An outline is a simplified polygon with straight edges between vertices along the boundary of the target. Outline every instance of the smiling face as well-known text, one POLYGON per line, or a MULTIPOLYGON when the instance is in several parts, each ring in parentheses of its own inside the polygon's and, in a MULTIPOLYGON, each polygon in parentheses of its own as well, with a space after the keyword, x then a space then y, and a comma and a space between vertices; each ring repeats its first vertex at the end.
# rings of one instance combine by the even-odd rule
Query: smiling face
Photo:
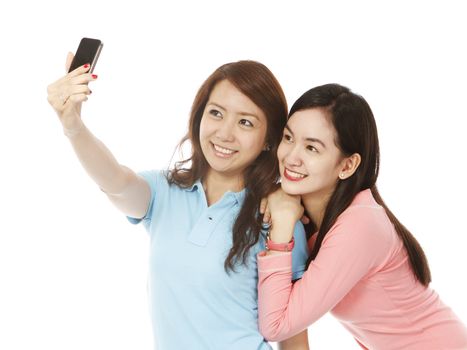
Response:
POLYGON ((278 156, 282 188, 287 194, 328 198, 335 189, 339 176, 345 168, 345 159, 335 143, 336 133, 323 109, 319 108, 313 108, 295 112, 290 118, 284 131, 282 140, 279 146, 277 154, 278 156))
POLYGON ((264 112, 227 80, 222 80, 215 86, 210 95, 202 116, 199 135, 202 152, 210 167, 209 173, 231 178, 235 177, 243 181, 244 170, 253 162, 264 149, 267 129, 267 120, 264 112))

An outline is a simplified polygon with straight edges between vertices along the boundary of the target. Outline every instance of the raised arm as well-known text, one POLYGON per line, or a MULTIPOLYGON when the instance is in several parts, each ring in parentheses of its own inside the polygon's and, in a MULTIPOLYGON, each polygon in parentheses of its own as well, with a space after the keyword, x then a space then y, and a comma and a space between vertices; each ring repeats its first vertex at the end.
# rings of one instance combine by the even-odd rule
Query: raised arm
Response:
MULTIPOLYGON (((56 112, 62 125, 64 133, 69 140, 77 156, 83 167, 92 179, 109 198, 125 215, 136 218, 140 218, 144 216, 149 205, 150 197, 150 188, 146 181, 134 173, 131 169, 119 164, 108 148, 91 133, 81 119, 81 106, 91 93, 87 83, 97 80, 97 76, 88 73, 89 65, 84 65, 71 72, 48 86, 48 101, 56 112)), ((67 60, 67 68, 71 63, 73 55, 69 54, 67 60)))

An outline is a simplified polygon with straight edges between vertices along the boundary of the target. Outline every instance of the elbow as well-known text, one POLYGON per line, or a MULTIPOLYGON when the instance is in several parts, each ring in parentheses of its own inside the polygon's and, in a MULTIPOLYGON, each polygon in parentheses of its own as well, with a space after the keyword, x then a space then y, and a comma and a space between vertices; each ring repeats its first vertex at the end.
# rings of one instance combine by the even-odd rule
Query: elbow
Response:
POLYGON ((288 338, 286 334, 284 335, 280 328, 280 324, 277 322, 273 324, 266 325, 262 322, 259 322, 259 330, 263 337, 268 341, 275 342, 279 342, 284 340, 288 338))
POLYGON ((124 166, 120 166, 119 171, 115 171, 111 181, 108 182, 106 188, 101 187, 101 190, 110 197, 118 197, 123 195, 129 188, 137 182, 136 174, 134 174, 131 170, 124 166))
POLYGON ((130 169, 124 166, 119 166, 119 168, 113 171, 111 179, 110 179, 103 184, 99 184, 102 191, 111 199, 124 197, 136 191, 140 190, 140 186, 141 182, 139 176, 130 169))

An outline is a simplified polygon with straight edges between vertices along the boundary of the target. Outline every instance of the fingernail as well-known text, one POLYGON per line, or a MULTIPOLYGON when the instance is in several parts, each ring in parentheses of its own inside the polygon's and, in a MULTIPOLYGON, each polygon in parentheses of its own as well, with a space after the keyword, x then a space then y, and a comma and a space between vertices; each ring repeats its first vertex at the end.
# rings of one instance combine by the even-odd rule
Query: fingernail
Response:
POLYGON ((92 74, 92 78, 95 79, 99 78, 98 77, 96 74, 92 74))
POLYGON ((84 68, 88 68, 89 66, 89 64, 85 64, 84 67, 84 68))

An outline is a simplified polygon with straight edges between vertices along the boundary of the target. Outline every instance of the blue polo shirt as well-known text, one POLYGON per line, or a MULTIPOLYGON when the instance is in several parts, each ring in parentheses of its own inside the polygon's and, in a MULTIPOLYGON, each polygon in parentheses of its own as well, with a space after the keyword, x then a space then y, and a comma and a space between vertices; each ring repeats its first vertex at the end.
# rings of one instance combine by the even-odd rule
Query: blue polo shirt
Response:
MULTIPOLYGON (((232 244, 232 228, 244 200, 245 190, 238 192, 226 192, 219 201, 208 207, 202 184, 198 181, 192 187, 184 189, 174 185, 169 185, 162 171, 147 171, 139 174, 149 183, 151 190, 151 202, 145 217, 141 219, 129 218, 130 222, 137 223, 142 221, 150 236, 149 296, 155 348, 159 350, 181 350, 185 349, 216 350, 235 350, 272 349, 258 331, 257 318, 257 284, 258 280, 256 258, 258 252, 264 250, 264 236, 250 251, 246 266, 238 264, 235 272, 225 273, 224 262, 232 244)), ((295 229, 295 247, 293 251, 294 279, 299 278, 304 271, 307 257, 306 241, 303 226, 299 222, 295 229)))

